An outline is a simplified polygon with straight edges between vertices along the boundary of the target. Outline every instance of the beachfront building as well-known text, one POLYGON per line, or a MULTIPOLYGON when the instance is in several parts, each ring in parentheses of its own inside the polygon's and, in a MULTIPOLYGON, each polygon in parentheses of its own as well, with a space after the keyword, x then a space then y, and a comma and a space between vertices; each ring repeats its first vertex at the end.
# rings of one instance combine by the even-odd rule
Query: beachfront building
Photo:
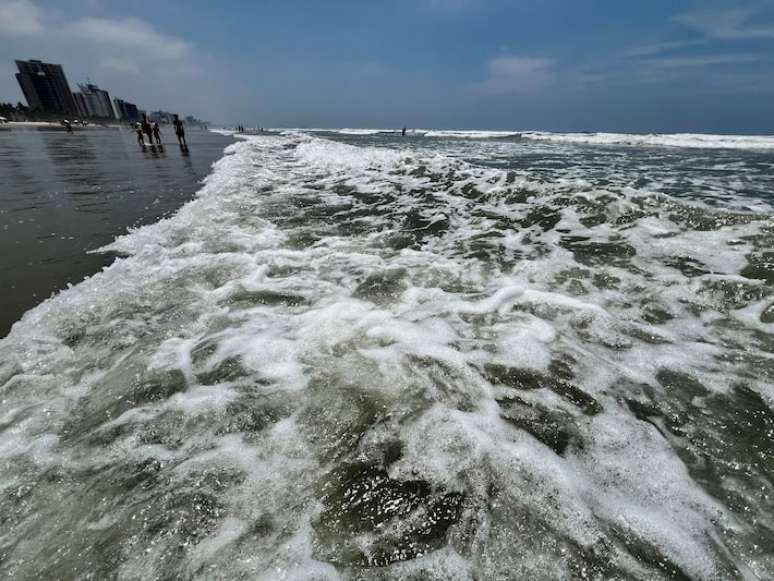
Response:
POLYGON ((88 112, 88 106, 86 102, 85 98, 83 94, 79 92, 74 92, 73 97, 76 103, 76 105, 79 111, 79 115, 83 117, 89 117, 88 112))
POLYGON ((60 114, 68 116, 79 116, 79 110, 71 91, 62 67, 58 64, 45 63, 39 60, 15 60, 19 72, 15 76, 31 110, 52 114, 60 114))
POLYGON ((89 83, 85 85, 79 84, 80 93, 74 93, 73 96, 81 112, 81 116, 96 118, 115 118, 115 114, 112 106, 110 97, 108 92, 101 89, 96 85, 89 83))
POLYGON ((119 120, 132 122, 137 121, 141 118, 139 111, 136 105, 118 98, 114 98, 114 105, 116 117, 119 120))
POLYGON ((155 121, 161 123, 172 123, 174 116, 174 114, 167 111, 160 110, 156 111, 151 111, 148 117, 150 121, 155 121))
POLYGON ((205 122, 191 115, 187 115, 185 118, 185 122, 189 125, 201 125, 205 124, 205 122))

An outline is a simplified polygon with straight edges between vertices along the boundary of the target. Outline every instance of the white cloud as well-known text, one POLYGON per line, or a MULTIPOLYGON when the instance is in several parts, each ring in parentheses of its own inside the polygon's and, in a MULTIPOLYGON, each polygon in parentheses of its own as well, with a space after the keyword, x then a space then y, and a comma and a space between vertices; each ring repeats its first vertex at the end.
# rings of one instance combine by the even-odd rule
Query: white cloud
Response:
POLYGON ((118 57, 108 57, 110 56, 101 58, 100 63, 101 67, 118 73, 125 74, 136 75, 140 73, 140 68, 135 61, 118 57))
POLYGON ((66 28, 66 32, 75 37, 88 40, 93 43, 112 50, 140 52, 144 57, 161 60, 175 60, 183 58, 190 54, 192 48, 190 44, 182 40, 159 33, 148 24, 136 18, 129 18, 117 20, 98 18, 84 18, 71 24, 66 28))
POLYGON ((725 40, 734 40, 764 38, 774 38, 774 25, 760 26, 752 22, 755 11, 747 9, 733 9, 724 11, 708 12, 695 12, 678 15, 673 18, 674 21, 696 30, 711 38, 725 40))
POLYGON ((725 55, 714 55, 690 57, 678 57, 648 60, 646 63, 656 68, 666 69, 681 68, 689 68, 735 64, 755 62, 761 62, 766 59, 760 55, 750 54, 729 54, 725 55))
POLYGON ((659 54, 702 45, 706 44, 707 40, 691 40, 687 41, 667 41, 658 43, 639 45, 631 48, 625 51, 621 56, 628 57, 638 57, 651 56, 659 54))
POLYGON ((674 16, 671 20, 701 33, 702 37, 685 40, 675 40, 635 46, 619 54, 626 64, 618 73, 620 78, 639 83, 671 83, 684 79, 686 75, 704 68, 713 69, 709 71, 701 71, 704 84, 725 85, 730 69, 737 68, 732 65, 763 63, 771 60, 767 55, 759 54, 718 52, 707 52, 720 41, 727 40, 774 38, 774 27, 752 25, 755 10, 743 9, 734 10, 693 12, 674 16), (697 52, 688 49, 703 49, 697 52))
POLYGON ((551 82, 554 76, 554 62, 550 59, 509 55, 501 55, 490 60, 487 66, 488 75, 485 80, 473 85, 474 90, 487 94, 500 94, 529 92, 543 87, 551 82))
POLYGON ((0 0, 0 33, 20 36, 40 33, 43 29, 41 22, 41 15, 39 9, 30 0, 0 0))
POLYGON ((608 81, 611 75, 604 73, 582 73, 577 76, 577 80, 579 84, 584 85, 589 85, 596 84, 608 81))

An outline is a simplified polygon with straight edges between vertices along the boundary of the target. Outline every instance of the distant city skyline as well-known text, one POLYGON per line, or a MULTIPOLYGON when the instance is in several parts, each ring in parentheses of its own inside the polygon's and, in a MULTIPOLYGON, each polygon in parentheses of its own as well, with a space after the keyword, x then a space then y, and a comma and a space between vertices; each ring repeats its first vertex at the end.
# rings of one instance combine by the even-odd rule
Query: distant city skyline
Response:
POLYGON ((134 104, 118 99, 122 106, 114 110, 109 92, 92 83, 78 84, 80 91, 76 92, 72 91, 63 68, 60 64, 44 62, 38 59, 22 60, 18 58, 15 62, 19 72, 15 75, 28 106, 31 112, 53 115, 58 114, 70 117, 76 117, 135 121, 140 118, 140 113, 134 104))
POLYGON ((74 0, 65 9, 55 0, 0 0, 0 102, 21 100, 10 66, 16 58, 35 55, 44 61, 60 63, 74 79, 94 78, 98 85, 123 98, 169 110, 182 110, 225 124, 297 127, 417 127, 581 131, 773 133, 774 127, 774 4, 771 0, 680 0, 676 2, 547 0, 538 4, 505 0, 395 0, 389 3, 342 0, 259 3, 237 0, 217 5, 203 0, 136 1, 74 0))
MULTIPOLYGON (((120 98, 111 99, 109 92, 90 82, 78 84, 79 92, 72 91, 62 65, 34 59, 25 60, 17 59, 15 63, 18 69, 15 76, 31 114, 62 115, 68 117, 78 117, 107 120, 109 119, 133 122, 141 119, 142 115, 147 115, 150 120, 170 124, 175 114, 161 109, 149 112, 138 108, 135 104, 120 98)), ((179 115, 192 124, 205 123, 190 115, 179 115)))

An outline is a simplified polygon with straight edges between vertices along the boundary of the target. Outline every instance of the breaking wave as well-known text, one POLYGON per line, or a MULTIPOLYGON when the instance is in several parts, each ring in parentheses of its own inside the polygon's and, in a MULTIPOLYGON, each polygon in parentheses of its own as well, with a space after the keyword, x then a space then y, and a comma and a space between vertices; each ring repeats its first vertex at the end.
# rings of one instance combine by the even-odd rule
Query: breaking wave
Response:
POLYGON ((0 346, 0 573, 19 579, 65 578, 452 579, 757 579, 774 575, 773 471, 774 325, 774 224, 769 213, 719 209, 654 193, 550 183, 440 155, 347 145, 291 132, 283 136, 250 137, 228 147, 196 198, 171 218, 122 236, 106 249, 125 258, 26 314, 0 346))
MULTIPOLYGON (((682 133, 670 134, 584 133, 559 133, 536 131, 475 131, 453 130, 409 130, 418 132, 421 136, 433 138, 445 138, 499 140, 525 139, 558 143, 610 146, 655 147, 670 147, 694 149, 721 149, 767 151, 774 149, 774 136, 719 135, 682 133)), ((312 130, 318 132, 357 136, 367 136, 398 132, 394 130, 384 129, 349 129, 327 130, 312 130)))
POLYGON ((570 143, 578 143, 598 145, 658 146, 706 149, 774 150, 774 136, 746 136, 724 135, 694 134, 628 134, 606 133, 565 133, 525 132, 523 136, 530 139, 570 143))

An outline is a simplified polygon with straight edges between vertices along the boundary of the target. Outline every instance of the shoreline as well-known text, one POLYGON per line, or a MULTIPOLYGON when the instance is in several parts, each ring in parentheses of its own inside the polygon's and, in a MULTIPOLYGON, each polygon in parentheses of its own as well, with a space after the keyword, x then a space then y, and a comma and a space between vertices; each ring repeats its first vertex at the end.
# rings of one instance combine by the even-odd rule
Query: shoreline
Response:
MULTIPOLYGON (((64 129, 64 127, 60 122, 50 121, 10 121, 0 124, 0 129, 41 129, 45 128, 58 129, 64 129)), ((108 123, 90 122, 85 126, 78 124, 73 126, 73 130, 108 129, 130 129, 129 122, 121 122, 116 121, 108 123)), ((171 127, 171 124, 159 124, 163 127, 171 127)))
MULTIPOLYGON (((43 128, 64 129, 64 127, 60 122, 46 121, 8 121, 0 125, 0 129, 39 129, 43 128)), ((124 128, 128 126, 117 123, 105 124, 89 122, 87 126, 77 125, 73 126, 73 130, 90 129, 124 128)))
POLYGON ((0 264, 0 293, 4 295, 5 309, 0 314, 0 338, 5 337, 13 325, 27 312, 66 288, 94 275, 114 260, 114 256, 92 252, 134 228, 156 222, 174 213, 194 198, 214 163, 223 157, 223 151, 233 140, 231 136, 195 131, 190 133, 189 151, 178 156, 175 147, 161 153, 138 148, 133 135, 118 125, 84 127, 80 139, 72 139, 59 124, 48 122, 18 123, 13 130, 0 131, 0 156, 31 177, 23 183, 15 180, 13 172, 0 175, 0 214, 7 217, 0 224, 0 246, 8 250, 0 264), (22 197, 26 200, 24 208, 13 205, 22 197))

